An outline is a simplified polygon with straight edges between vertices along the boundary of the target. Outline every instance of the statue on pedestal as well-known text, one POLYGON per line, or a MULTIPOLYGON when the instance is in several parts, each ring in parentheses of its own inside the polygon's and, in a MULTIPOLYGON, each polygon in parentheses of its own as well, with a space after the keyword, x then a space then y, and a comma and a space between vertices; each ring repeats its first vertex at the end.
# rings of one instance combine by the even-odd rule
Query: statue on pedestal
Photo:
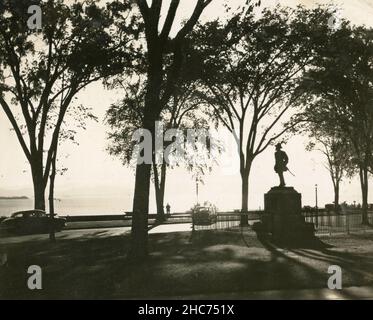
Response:
POLYGON ((279 175, 280 183, 279 187, 283 187, 285 186, 285 182, 283 172, 288 171, 287 165, 289 160, 287 155, 282 149, 281 143, 276 144, 275 160, 275 164, 274 168, 275 172, 279 175))
POLYGON ((255 223, 254 227, 256 232, 262 236, 269 235, 271 239, 280 243, 288 245, 302 245, 306 243, 311 243, 314 239, 314 225, 305 221, 305 218, 302 214, 302 207, 301 194, 296 191, 293 187, 286 187, 283 173, 287 171, 292 174, 287 166, 289 161, 287 154, 282 149, 281 143, 278 143, 276 146, 274 171, 279 175, 280 183, 279 187, 272 187, 264 196, 264 212, 260 218, 260 222, 255 223))

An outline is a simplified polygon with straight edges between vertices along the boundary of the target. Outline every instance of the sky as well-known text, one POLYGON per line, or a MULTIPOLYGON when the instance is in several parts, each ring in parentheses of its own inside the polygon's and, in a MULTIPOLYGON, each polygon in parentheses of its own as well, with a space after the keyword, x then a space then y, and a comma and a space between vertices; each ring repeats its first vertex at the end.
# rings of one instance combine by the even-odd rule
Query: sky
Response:
MULTIPOLYGON (((122 165, 120 161, 106 153, 107 143, 106 136, 108 128, 104 123, 105 110, 122 96, 120 91, 107 91, 97 82, 78 95, 78 103, 92 107, 99 121, 88 123, 87 130, 78 132, 77 136, 78 146, 66 143, 60 148, 61 157, 59 164, 69 169, 63 176, 58 176, 56 183, 56 198, 75 198, 88 197, 103 198, 115 197, 123 199, 123 209, 131 210, 134 184, 134 171, 122 165)), ((330 177, 324 166, 325 160, 322 154, 317 151, 309 152, 304 149, 308 139, 297 136, 290 139, 284 147, 290 159, 289 167, 295 175, 286 174, 287 185, 293 186, 302 196, 302 205, 315 205, 315 185, 318 185, 319 204, 331 203, 333 199, 333 191, 330 177)), ((32 197, 32 187, 30 171, 25 157, 4 113, 0 109, 0 196, 25 195, 32 197)), ((212 173, 204 177, 204 183, 200 188, 200 200, 207 200, 216 204, 220 210, 240 209, 241 185, 239 174, 228 174, 219 168, 215 168, 212 173)), ((278 178, 273 170, 274 160, 274 148, 270 147, 254 161, 250 182, 249 207, 253 209, 263 208, 263 195, 274 185, 278 184, 278 178)), ((184 211, 192 207, 196 200, 195 183, 190 174, 180 168, 168 172, 165 202, 169 202, 173 211, 184 211)), ((337 0, 333 2, 342 7, 341 15, 349 19, 355 24, 373 25, 373 0, 337 0)), ((343 181, 341 189, 341 200, 350 203, 361 200, 358 178, 351 181, 343 181)), ((205 11, 201 19, 207 20, 223 14, 223 0, 214 0, 205 11)), ((318 3, 330 3, 330 1, 296 0, 265 0, 263 5, 272 5, 278 3, 293 6, 300 4, 312 6, 318 3)), ((178 22, 191 13, 195 0, 182 0, 177 17, 178 22)), ((150 205, 151 211, 155 212, 154 193, 152 188, 150 205)), ((245 0, 232 0, 228 2, 232 7, 242 4, 245 0)), ((369 197, 369 202, 373 202, 373 190, 369 197)))

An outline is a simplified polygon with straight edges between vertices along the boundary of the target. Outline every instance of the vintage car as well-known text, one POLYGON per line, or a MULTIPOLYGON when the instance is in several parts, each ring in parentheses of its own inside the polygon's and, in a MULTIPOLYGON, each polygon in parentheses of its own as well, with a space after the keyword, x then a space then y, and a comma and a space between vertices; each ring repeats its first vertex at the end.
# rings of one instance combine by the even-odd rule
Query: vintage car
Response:
POLYGON ((192 211, 192 219, 193 225, 209 225, 217 222, 217 212, 215 207, 211 205, 209 206, 195 206, 192 211))
MULTIPOLYGON (((26 211, 22 211, 13 213, 10 217, 3 220, 0 225, 2 229, 8 232, 18 234, 49 233, 52 220, 48 214, 44 211, 40 210, 30 210, 26 211)), ((54 229, 57 232, 61 231, 65 226, 66 224, 66 219, 59 217, 55 215, 53 219, 53 223, 54 229)))

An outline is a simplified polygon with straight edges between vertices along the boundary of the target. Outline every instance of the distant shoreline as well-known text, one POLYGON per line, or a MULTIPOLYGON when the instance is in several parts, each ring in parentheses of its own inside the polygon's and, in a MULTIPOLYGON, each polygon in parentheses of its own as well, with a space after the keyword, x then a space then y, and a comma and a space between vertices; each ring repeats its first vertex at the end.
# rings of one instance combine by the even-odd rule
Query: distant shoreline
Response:
POLYGON ((8 197, 0 196, 0 200, 27 200, 30 199, 26 196, 14 196, 8 197))

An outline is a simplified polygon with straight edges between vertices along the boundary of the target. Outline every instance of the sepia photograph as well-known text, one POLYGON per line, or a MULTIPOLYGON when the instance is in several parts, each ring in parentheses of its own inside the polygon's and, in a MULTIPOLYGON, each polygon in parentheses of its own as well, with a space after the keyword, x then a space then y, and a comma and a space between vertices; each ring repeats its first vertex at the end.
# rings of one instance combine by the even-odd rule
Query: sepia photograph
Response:
POLYGON ((0 0, 0 300, 105 300, 138 301, 126 307, 135 319, 157 319, 219 316, 241 319, 248 310, 243 300, 373 300, 373 172, 373 0, 0 0))

